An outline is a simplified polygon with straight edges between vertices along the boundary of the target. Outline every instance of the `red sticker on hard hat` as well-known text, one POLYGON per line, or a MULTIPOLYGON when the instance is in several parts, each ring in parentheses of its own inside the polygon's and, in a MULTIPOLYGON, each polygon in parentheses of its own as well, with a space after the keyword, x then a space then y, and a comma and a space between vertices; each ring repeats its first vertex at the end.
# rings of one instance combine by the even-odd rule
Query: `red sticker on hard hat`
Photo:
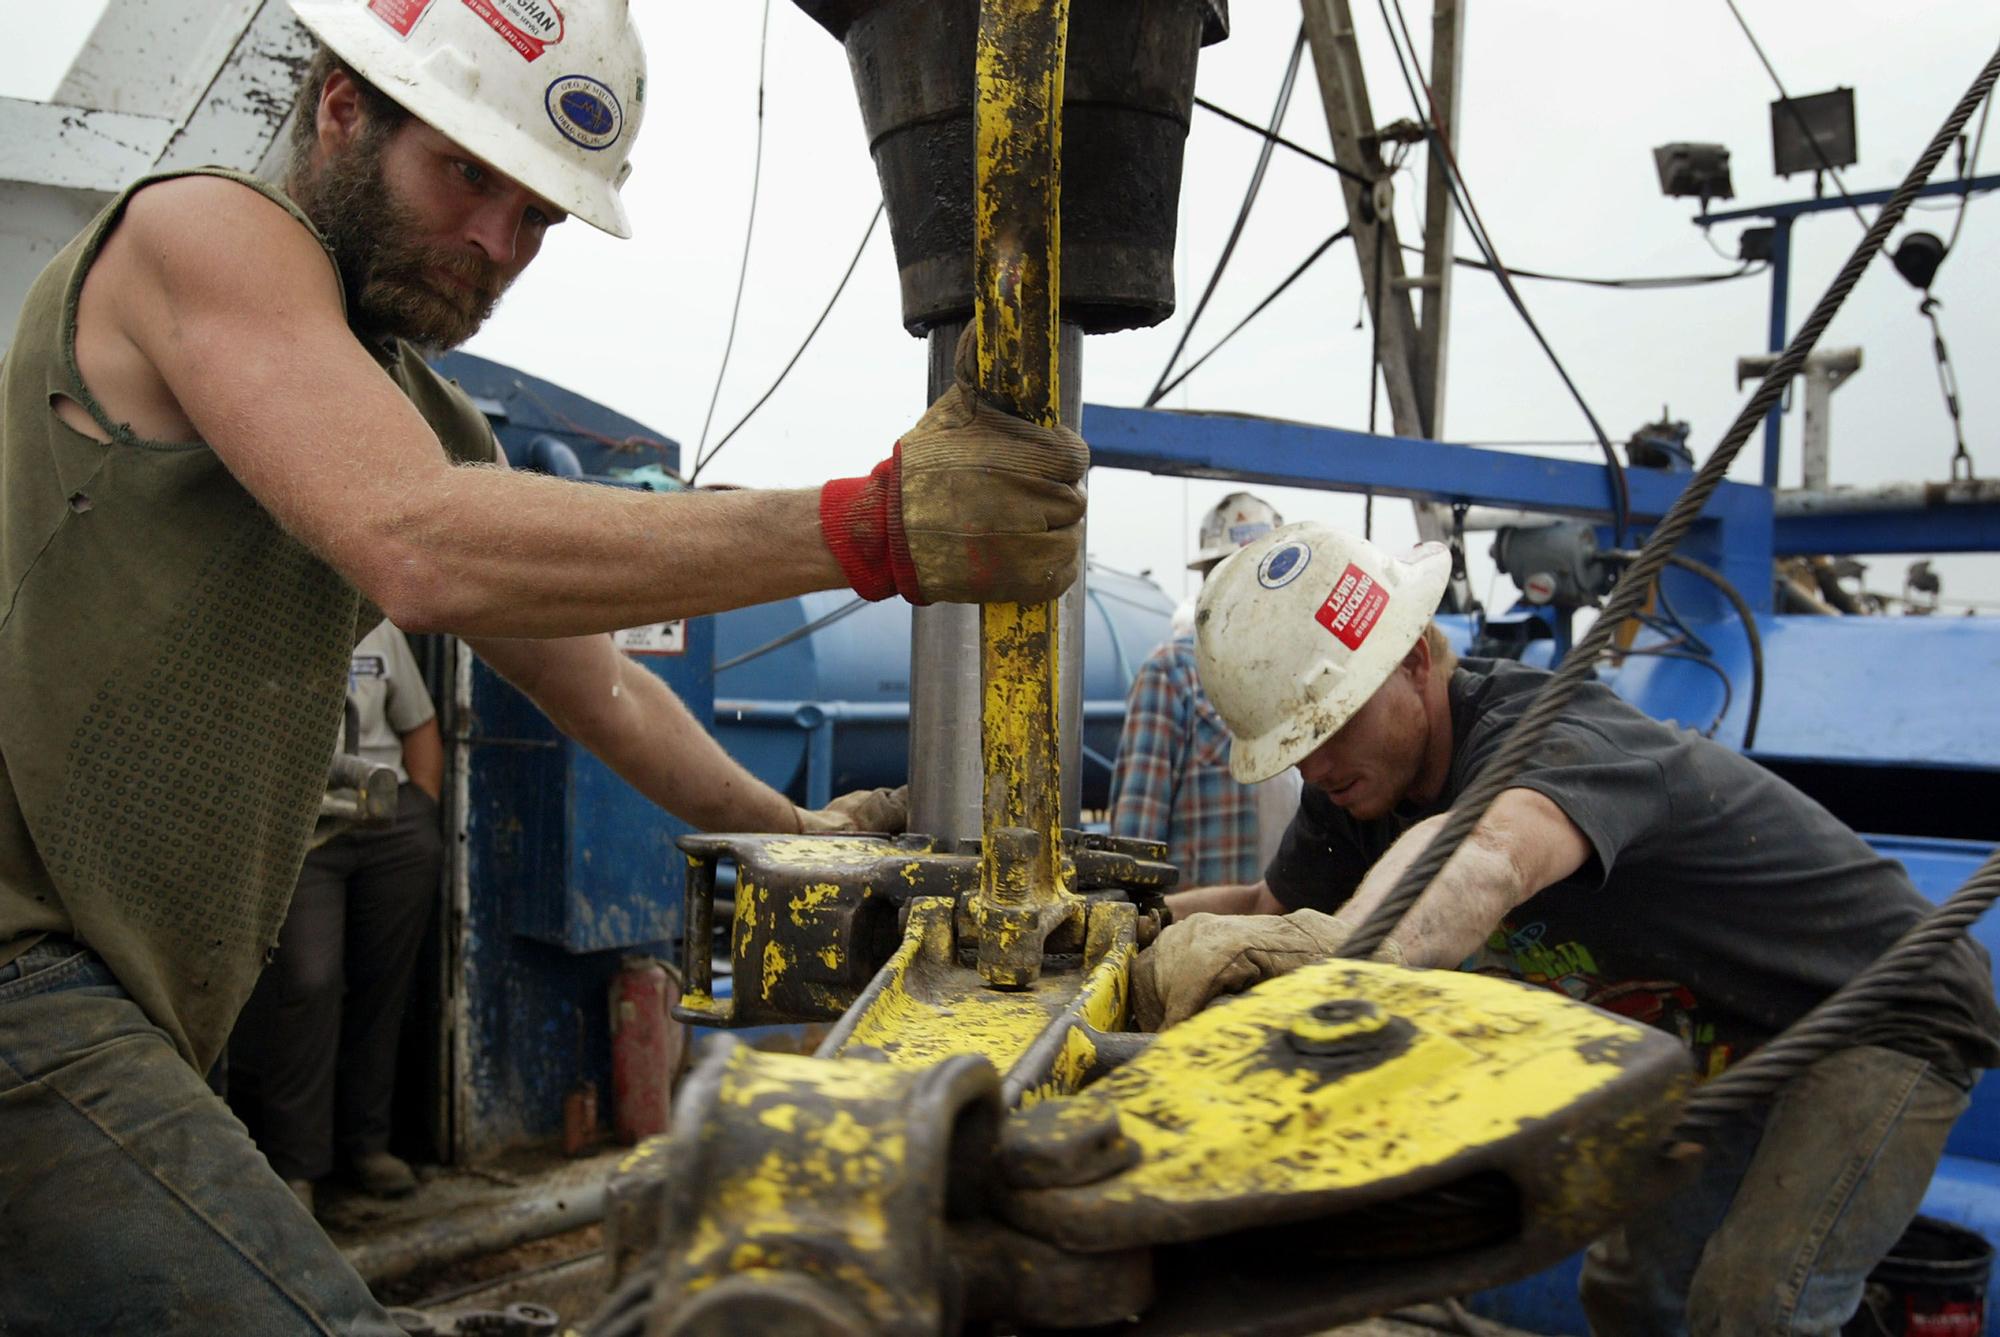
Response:
POLYGON ((564 17, 553 0, 463 0, 464 4, 480 17, 526 60, 532 62, 543 54, 547 47, 561 43, 564 35, 564 17))
POLYGON ((1351 650, 1358 650, 1380 618, 1389 601, 1389 596, 1380 584, 1353 564, 1349 564, 1326 599, 1315 613, 1315 619, 1351 650))
POLYGON ((370 0, 367 9, 401 37, 407 38, 416 24, 428 9, 433 0, 370 0))

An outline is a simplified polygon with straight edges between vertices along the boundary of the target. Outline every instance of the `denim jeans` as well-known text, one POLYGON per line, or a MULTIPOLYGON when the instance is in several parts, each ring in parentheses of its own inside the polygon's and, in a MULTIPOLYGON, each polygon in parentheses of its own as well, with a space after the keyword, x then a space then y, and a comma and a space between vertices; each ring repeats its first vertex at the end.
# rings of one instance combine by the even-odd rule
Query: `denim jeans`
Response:
POLYGON ((267 1165, 235 1118, 128 997, 98 957, 72 943, 52 938, 0 970, 0 1332, 15 1337, 37 1334, 202 1334, 209 1337, 327 1334, 392 1337, 400 1332, 308 1212, 267 1165))
POLYGON ((1586 1255, 1580 1294, 1593 1332, 1608 1337, 1776 1337, 1836 1335, 1861 1302, 1866 1275, 1894 1245, 1918 1209, 1953 1124, 1969 1102, 1966 1090, 1936 1074, 1925 1061, 1878 1047, 1856 1047, 1823 1058, 1783 1090, 1762 1122, 1745 1121, 1713 1139, 1695 1181, 1646 1217, 1597 1242, 1586 1255))

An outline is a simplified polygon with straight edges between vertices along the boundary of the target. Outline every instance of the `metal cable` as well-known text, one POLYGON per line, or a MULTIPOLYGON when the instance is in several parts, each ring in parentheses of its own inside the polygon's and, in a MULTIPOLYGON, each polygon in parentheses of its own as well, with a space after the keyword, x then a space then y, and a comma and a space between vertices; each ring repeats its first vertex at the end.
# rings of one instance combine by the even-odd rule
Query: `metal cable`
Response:
POLYGON ((745 287, 760 193, 765 124, 765 77, 767 65, 770 0, 765 0, 761 24, 752 183, 738 278, 727 335, 711 397, 695 452, 698 467, 705 449, 735 340, 745 287))
POLYGON ((1194 99, 1195 105, 1229 123, 1264 138, 1267 142, 1286 149, 1364 186, 1373 186, 1371 179, 1325 155, 1317 152, 1218 105, 1197 94, 1194 99))
POLYGON ((1439 127, 1442 121, 1433 91, 1417 64, 1416 50, 1400 0, 1376 0, 1405 86, 1419 117, 1424 117, 1430 151, 1439 155, 1446 169, 1442 177, 1452 202, 1505 295, 1552 366, 1601 445, 1612 494, 1612 531, 1615 544, 1625 543, 1630 507, 1630 495, 1624 467, 1595 413, 1525 303, 1500 257, 1471 195, 1470 188, 1449 141, 1439 127), (1402 45, 1406 42, 1410 53, 1406 61, 1402 45), (1393 4, 1396 19, 1389 16, 1393 4))
POLYGON ((1782 1034, 1733 1067, 1699 1087, 1684 1105, 1677 1135, 1698 1141, 1700 1134, 1718 1128, 1740 1112, 1766 1102, 1808 1066, 1846 1043, 1854 1028, 1919 984, 1935 963, 2000 896, 2000 853, 1996 853, 1957 892, 1913 927, 1881 958, 1782 1034))
MULTIPOLYGON (((1144 405, 1149 408, 1158 403, 1170 389, 1167 383, 1196 326, 1210 303, 1239 243, 1263 183, 1275 144, 1268 137, 1260 146, 1258 157, 1236 217, 1214 268, 1170 355, 1144 405)), ((1305 48, 1306 35, 1303 23, 1297 35, 1270 119, 1270 131, 1274 134, 1282 123, 1293 95, 1305 48)))
POLYGON ((777 392, 814 340, 844 293, 885 211, 885 204, 878 202, 861 239, 834 291, 800 344, 773 381, 735 424, 705 454, 698 457, 689 479, 691 487, 701 471, 741 430, 777 392))
POLYGON ((1158 396, 1163 397, 1177 388, 1271 305, 1316 263, 1335 243, 1351 234, 1351 227, 1343 226, 1325 239, 1269 293, 1212 346, 1158 390, 1158 396))
POLYGON ((1510 786, 1586 680, 1592 680, 1595 663, 1609 645, 1618 626, 1638 612, 1646 594, 1756 428, 1781 395, 1957 135, 2000 76, 2000 51, 1996 51, 1872 224, 1830 286, 1682 494, 1673 503, 1614 590, 1603 611, 1509 733, 1497 754, 1461 796, 1438 834, 1341 949, 1342 957, 1366 958, 1388 938, 1503 790, 1510 786))

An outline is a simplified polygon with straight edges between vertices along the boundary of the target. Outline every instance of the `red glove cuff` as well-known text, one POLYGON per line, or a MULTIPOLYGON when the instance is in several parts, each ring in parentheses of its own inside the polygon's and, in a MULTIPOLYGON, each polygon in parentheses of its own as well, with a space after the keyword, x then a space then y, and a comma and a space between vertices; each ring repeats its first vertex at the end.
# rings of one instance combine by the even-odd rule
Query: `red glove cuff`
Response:
POLYGON ((903 529, 900 481, 900 441, 891 454, 866 476, 831 480, 822 487, 819 506, 822 534, 851 587, 866 600, 880 600, 899 593, 915 605, 924 603, 903 529))

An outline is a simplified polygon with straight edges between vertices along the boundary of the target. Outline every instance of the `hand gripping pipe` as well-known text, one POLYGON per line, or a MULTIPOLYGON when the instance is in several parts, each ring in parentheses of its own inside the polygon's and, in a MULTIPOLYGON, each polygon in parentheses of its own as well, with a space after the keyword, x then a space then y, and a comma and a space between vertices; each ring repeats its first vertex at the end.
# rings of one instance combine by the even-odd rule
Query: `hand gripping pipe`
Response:
MULTIPOLYGON (((1514 727, 1500 750, 1461 797, 1438 835, 1342 948, 1343 957, 1366 957, 1388 937, 1497 797, 1512 782, 1604 652, 1616 628, 1630 618, 1754 430, 1781 395, 1941 159, 2000 77, 2000 52, 1996 50, 1879 214, 1784 353, 1777 359, 1716 448, 1628 566, 1599 617, 1514 727)), ((1911 968, 1905 950, 1926 960, 1989 903, 1996 889, 1996 869, 1988 866, 1865 973, 1768 1048, 1789 1057, 1789 1066, 1766 1070, 1753 1059, 1710 1083, 1692 1105, 1691 1131, 1710 1127, 1721 1113, 1769 1096, 1773 1070, 1788 1076, 1830 1046, 1850 1029, 1859 1005, 1872 997, 1880 977, 1911 968), (1800 1027, 1813 1027, 1816 1047, 1791 1043, 1800 1027)))
MULTIPOLYGON (((976 55, 974 316, 979 393, 1016 415, 1048 426, 1059 423, 1060 130, 1069 0, 982 0, 976 55)), ((1039 978, 1046 929, 1069 896, 1061 863, 1057 603, 987 605, 982 616, 982 747, 984 770, 978 969, 989 986, 1027 988, 1039 978)))

